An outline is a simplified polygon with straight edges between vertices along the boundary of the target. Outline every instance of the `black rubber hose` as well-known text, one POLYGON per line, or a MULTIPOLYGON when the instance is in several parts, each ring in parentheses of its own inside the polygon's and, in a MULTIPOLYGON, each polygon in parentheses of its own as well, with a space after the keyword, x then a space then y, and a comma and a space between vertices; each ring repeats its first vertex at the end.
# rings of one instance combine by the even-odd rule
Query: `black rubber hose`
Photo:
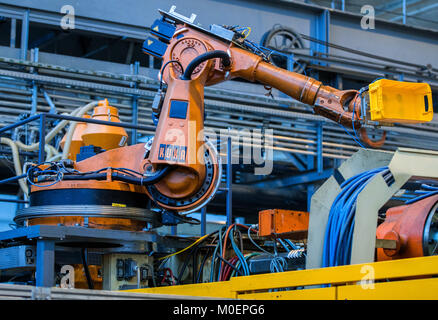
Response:
POLYGON ((86 249, 82 247, 81 252, 81 257, 84 270, 89 289, 93 290, 94 289, 94 285, 92 280, 91 277, 87 261, 86 253, 86 249))
MULTIPOLYGON (((112 179, 115 180, 129 183, 139 185, 147 185, 154 184, 161 180, 172 168, 171 166, 167 166, 162 169, 156 174, 152 176, 145 178, 140 178, 122 174, 114 171, 111 175, 112 179)), ((75 175, 76 174, 68 175, 64 175, 62 180, 106 180, 108 174, 104 173, 91 173, 93 174, 75 175)))
POLYGON ((222 64, 226 67, 230 66, 231 62, 229 55, 225 51, 217 50, 213 50, 215 51, 210 51, 200 55, 191 61, 187 67, 184 73, 181 77, 182 80, 191 80, 191 76, 196 67, 198 66, 205 61, 210 60, 208 59, 218 58, 222 59, 222 64))

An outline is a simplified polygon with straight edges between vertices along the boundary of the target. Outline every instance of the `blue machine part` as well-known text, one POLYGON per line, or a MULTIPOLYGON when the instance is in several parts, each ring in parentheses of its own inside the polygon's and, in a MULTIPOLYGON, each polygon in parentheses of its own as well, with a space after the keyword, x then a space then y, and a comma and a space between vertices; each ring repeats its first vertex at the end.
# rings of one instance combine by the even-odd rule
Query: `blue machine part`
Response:
POLYGON ((76 159, 77 162, 81 161, 96 155, 104 151, 106 151, 101 148, 96 146, 90 145, 86 146, 84 146, 80 147, 80 153, 77 154, 76 159))
POLYGON ((161 19, 158 19, 152 24, 151 29, 151 33, 156 36, 161 40, 163 40, 167 42, 172 38, 176 28, 175 25, 166 22, 161 19))
POLYGON ((167 44, 151 37, 149 37, 144 41, 143 46, 143 51, 146 53, 161 59, 167 49, 167 44))
POLYGON ((169 117, 171 118, 186 119, 188 106, 188 101, 171 100, 170 106, 169 117))
POLYGON ((161 221, 163 225, 174 226, 182 222, 175 214, 169 211, 164 211, 162 214, 162 221, 161 221))

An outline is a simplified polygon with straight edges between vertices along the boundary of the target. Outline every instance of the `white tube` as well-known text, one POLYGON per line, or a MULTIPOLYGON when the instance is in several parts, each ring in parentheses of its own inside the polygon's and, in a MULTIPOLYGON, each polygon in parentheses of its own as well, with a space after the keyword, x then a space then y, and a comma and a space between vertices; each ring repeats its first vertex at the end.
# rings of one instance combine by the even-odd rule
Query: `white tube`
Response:
MULTIPOLYGON (((66 135, 66 138, 61 159, 67 159, 70 152, 70 148, 73 135, 75 129, 77 124, 77 122, 72 122, 70 125, 66 135)), ((82 108, 77 112, 76 117, 81 117, 89 111, 98 105, 98 101, 93 101, 82 108)))
MULTIPOLYGON (((12 151, 13 160, 15 172, 17 177, 23 173, 20 162, 18 148, 14 141, 8 138, 3 137, 0 139, 0 143, 4 144, 9 145, 12 151)), ((21 178, 23 179, 18 180, 18 182, 21 188, 25 195, 28 195, 28 188, 24 180, 26 178, 21 178)))
MULTIPOLYGON (((62 120, 59 124, 48 133, 45 138, 45 142, 46 144, 50 142, 56 135, 60 130, 61 130, 68 124, 69 120, 62 120)), ((25 144, 20 141, 15 141, 15 142, 20 149, 27 151, 34 151, 38 149, 39 147, 39 142, 34 143, 30 145, 25 144)), ((69 114, 70 113, 63 113, 63 115, 77 116, 75 115, 84 107, 81 107, 76 109, 69 114)))
MULTIPOLYGON (((20 162, 19 153, 18 149, 21 149, 25 151, 36 151, 39 147, 39 142, 28 145, 25 144, 20 141, 14 141, 8 138, 2 137, 0 139, 0 143, 10 146, 12 153, 15 172, 17 176, 23 173, 20 162)), ((48 144, 71 120, 63 120, 45 136, 45 142, 46 160, 53 161, 67 157, 61 157, 61 154, 52 146, 48 144)), ((84 106, 76 109, 70 113, 63 113, 63 115, 68 115, 77 117, 81 117, 91 109, 98 105, 98 101, 94 101, 84 106)), ((72 122, 67 134, 64 152, 68 155, 74 130, 76 126, 76 122, 72 122)), ((18 180, 19 185, 26 196, 28 195, 28 187, 23 179, 18 180)))

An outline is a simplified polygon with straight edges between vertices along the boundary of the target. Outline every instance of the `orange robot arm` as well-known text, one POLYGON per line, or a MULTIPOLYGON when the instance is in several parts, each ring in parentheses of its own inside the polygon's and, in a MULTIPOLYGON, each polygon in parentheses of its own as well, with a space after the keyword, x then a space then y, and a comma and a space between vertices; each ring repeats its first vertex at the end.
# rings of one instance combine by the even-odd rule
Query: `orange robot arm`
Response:
POLYGON ((324 85, 313 78, 278 68, 269 63, 264 55, 259 55, 246 48, 242 37, 233 31, 216 25, 215 32, 205 30, 175 15, 161 11, 163 18, 153 29, 162 42, 151 37, 145 41, 144 52, 152 54, 157 46, 168 46, 162 51, 163 67, 160 73, 160 80, 167 85, 166 92, 158 109, 160 114, 154 139, 144 166, 155 169, 171 163, 176 168, 158 183, 150 188, 152 198, 163 207, 180 211, 198 207, 211 193, 206 191, 204 195, 199 195, 200 190, 210 188, 205 183, 206 177, 213 176, 210 186, 218 179, 218 170, 207 172, 208 167, 204 163, 218 157, 208 147, 205 151, 203 132, 204 126, 204 87, 235 78, 241 78, 273 87, 304 103, 314 106, 315 112, 325 117, 349 127, 361 128, 360 118, 361 102, 358 98, 358 92, 354 90, 341 91, 324 85), (167 39, 159 29, 173 26, 172 33, 167 39))

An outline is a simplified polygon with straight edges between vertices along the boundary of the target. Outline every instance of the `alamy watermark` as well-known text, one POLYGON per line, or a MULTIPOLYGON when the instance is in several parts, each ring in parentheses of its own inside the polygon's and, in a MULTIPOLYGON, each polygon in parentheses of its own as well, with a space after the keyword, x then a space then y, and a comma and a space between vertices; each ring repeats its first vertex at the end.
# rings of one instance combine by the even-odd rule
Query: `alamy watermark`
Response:
POLYGON ((375 10, 373 6, 371 5, 365 5, 361 7, 361 11, 360 11, 363 16, 361 19, 360 24, 362 29, 366 30, 371 29, 375 29, 375 10))
POLYGON ((60 12, 61 13, 65 15, 61 18, 60 25, 63 30, 74 29, 75 29, 75 10, 73 6, 71 5, 65 5, 61 7, 60 12))
POLYGON ((374 281, 375 279, 375 270, 373 266, 369 265, 363 265, 361 269, 360 273, 365 275, 361 278, 360 284, 361 288, 365 290, 371 289, 375 289, 374 281))
POLYGON ((191 165, 196 164, 205 164, 205 149, 206 151, 212 144, 218 153, 218 158, 222 158, 222 163, 227 163, 227 156, 230 151, 231 154, 231 164, 237 164, 254 165, 254 175, 268 175, 272 172, 273 166, 273 145, 274 135, 272 129, 266 129, 262 131, 261 129, 221 129, 217 131, 210 129, 197 130, 196 121, 188 121, 187 129, 176 127, 171 128, 166 131, 163 138, 158 143, 158 160, 164 160, 170 164, 175 164, 182 163, 191 165), (227 140, 231 138, 231 150, 227 150, 227 140))

